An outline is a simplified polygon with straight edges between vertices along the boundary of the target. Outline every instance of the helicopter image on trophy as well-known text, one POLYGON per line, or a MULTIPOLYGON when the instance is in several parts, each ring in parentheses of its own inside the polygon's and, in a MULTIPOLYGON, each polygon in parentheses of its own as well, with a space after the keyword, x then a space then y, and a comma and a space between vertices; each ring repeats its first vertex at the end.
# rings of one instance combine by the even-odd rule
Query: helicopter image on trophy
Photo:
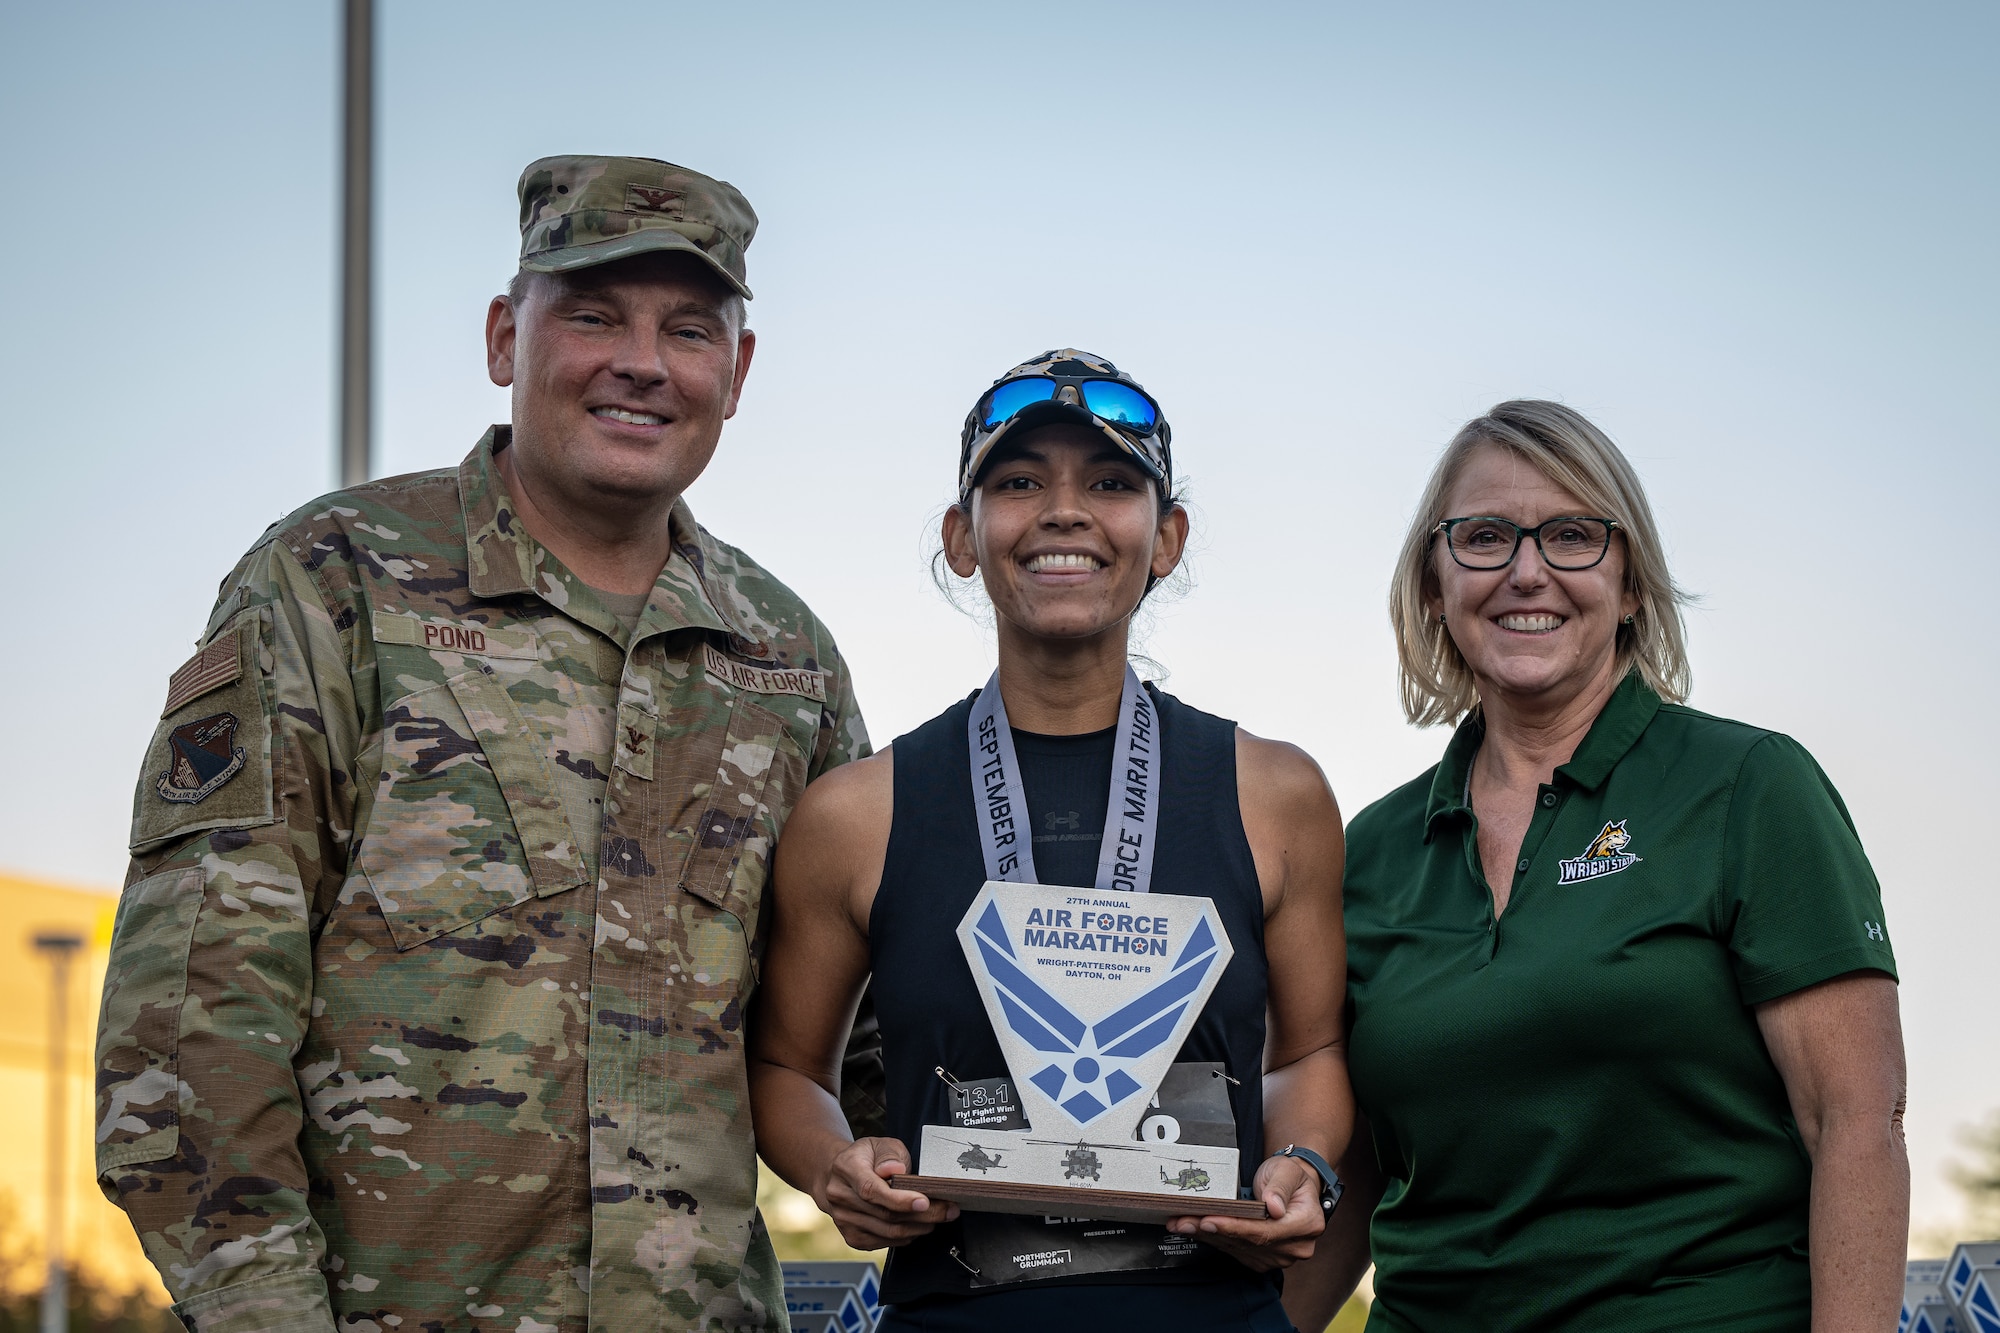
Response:
POLYGON ((1169 1177, 1163 1164, 1159 1169, 1161 1181, 1183 1191, 1207 1191, 1212 1183, 1210 1172, 1195 1165, 1191 1159, 1183 1159, 1187 1163, 1175 1176, 1169 1177))
POLYGON ((1081 1142, 1065 1152, 1063 1160, 1064 1180, 1088 1178, 1094 1182, 1101 1178, 1102 1163, 1097 1154, 1081 1142))
POLYGON ((978 1170, 982 1175, 993 1169, 1005 1169, 1002 1155, 997 1152, 988 1152, 984 1146, 960 1140, 945 1140, 966 1149, 956 1157, 957 1165, 963 1170, 978 1170))
POLYGON ((1080 1140, 1072 1144, 1062 1141, 1029 1139, 1029 1143, 1062 1146, 1065 1150, 1062 1161, 1064 1180, 1089 1180, 1095 1182, 1101 1179, 1103 1164, 1097 1153, 1099 1149, 1119 1151, 1146 1151, 1135 1146, 1112 1144, 1093 1144, 1080 1140))

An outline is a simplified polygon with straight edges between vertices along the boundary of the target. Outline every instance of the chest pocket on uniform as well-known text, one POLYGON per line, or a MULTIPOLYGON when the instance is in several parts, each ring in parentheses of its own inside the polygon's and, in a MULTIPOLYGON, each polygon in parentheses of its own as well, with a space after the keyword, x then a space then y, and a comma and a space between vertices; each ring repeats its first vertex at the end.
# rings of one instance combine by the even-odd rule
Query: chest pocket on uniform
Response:
POLYGON ((806 760, 788 725, 773 712, 741 696, 733 706, 719 756, 713 769, 685 774, 697 799, 689 849, 679 878, 681 888, 737 918, 747 931, 756 928, 773 846, 805 783, 806 760))
POLYGON ((586 873, 547 760, 496 674, 487 666, 480 665, 398 700, 385 709, 380 772, 373 810, 356 854, 400 951, 534 897, 545 897, 583 884, 586 873))

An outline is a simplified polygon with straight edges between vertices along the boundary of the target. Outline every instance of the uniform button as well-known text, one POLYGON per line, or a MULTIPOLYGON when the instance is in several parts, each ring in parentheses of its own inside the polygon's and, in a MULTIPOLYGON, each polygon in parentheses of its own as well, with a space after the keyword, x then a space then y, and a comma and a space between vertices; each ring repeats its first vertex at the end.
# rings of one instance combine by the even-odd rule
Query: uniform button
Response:
POLYGON ((1517 870, 1521 872, 1526 872, 1530 867, 1530 860, 1523 859, 1517 863, 1517 870))
POLYGON ((1553 808, 1557 802, 1556 794, 1552 793, 1545 793, 1542 798, 1542 803, 1544 807, 1553 808))

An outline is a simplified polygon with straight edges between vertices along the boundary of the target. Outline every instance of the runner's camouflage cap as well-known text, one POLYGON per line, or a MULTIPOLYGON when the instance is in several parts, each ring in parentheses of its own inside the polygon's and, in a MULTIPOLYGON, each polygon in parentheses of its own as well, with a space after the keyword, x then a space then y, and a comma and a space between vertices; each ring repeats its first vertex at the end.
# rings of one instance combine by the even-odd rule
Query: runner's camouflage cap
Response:
POLYGON ((755 234, 758 219, 744 196, 731 185, 666 161, 631 157, 558 156, 541 159, 527 166, 519 181, 522 241, 520 267, 534 272, 562 272, 593 266, 651 251, 685 251, 704 259, 744 299, 753 295, 746 284, 745 253, 755 234))
POLYGON ((1137 381, 1105 358, 1072 348, 1050 350, 1007 371, 982 393, 968 414, 962 432, 958 490, 961 504, 971 494, 980 471, 1001 441, 1016 427, 1024 429, 1059 420, 1097 426, 1159 483, 1164 495, 1172 494, 1171 431, 1163 411, 1137 381), (1027 405, 989 430, 982 424, 982 410, 993 391, 1011 380, 1036 377, 1113 380, 1129 386, 1151 401, 1158 416, 1154 433, 1142 436, 1095 415, 1083 405, 1078 385, 1060 384, 1053 398, 1027 405))

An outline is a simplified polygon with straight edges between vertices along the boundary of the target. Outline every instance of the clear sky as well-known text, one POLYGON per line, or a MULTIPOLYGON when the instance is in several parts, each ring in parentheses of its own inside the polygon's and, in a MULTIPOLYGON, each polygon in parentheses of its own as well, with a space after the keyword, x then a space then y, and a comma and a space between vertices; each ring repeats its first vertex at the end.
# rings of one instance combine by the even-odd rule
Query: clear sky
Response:
MULTIPOLYGON (((702 521, 792 582, 840 636, 877 740, 894 738, 985 678, 990 638, 932 590, 925 558, 969 402, 1002 369, 1049 346, 1082 345, 1127 365, 1166 405, 1197 519, 1194 590, 1158 613, 1146 644, 1182 698, 1312 751, 1350 814, 1433 762, 1447 737, 1401 723, 1384 604, 1391 559, 1434 454, 1460 422, 1507 396, 1553 396, 1584 410, 1620 440, 1647 482, 1677 576, 1703 598, 1690 617, 1698 707, 1790 732, 1813 751, 1845 795, 1881 877, 1903 977, 1918 1221, 1954 1212, 1939 1172, 1956 1128, 2000 1104, 1996 1020, 1995 615, 1974 587, 1995 557, 2000 183, 2000 9, 1986 3, 869 6, 386 2, 382 16, 378 449, 384 473, 453 465, 507 405, 482 372, 482 310, 514 268, 518 171, 549 152, 663 156, 734 181, 763 218, 749 262, 760 348, 744 406, 691 500, 702 521)), ((23 596, 0 668, 0 863, 85 884, 116 885, 133 781, 170 670, 187 656, 221 577, 266 525, 331 485, 338 43, 333 4, 0 4, 0 113, 16 242, 0 273, 1 569, 23 596)))

